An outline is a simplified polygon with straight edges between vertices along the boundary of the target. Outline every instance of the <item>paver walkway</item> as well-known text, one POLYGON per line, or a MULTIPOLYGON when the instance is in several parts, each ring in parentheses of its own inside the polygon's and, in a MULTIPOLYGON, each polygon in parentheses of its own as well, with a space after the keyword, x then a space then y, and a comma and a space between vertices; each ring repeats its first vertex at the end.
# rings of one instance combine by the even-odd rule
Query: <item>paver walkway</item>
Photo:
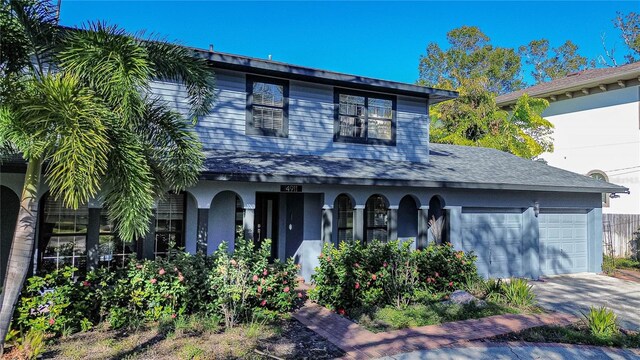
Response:
POLYGON ((347 319, 342 317, 319 305, 307 301, 304 306, 293 315, 296 319, 346 352, 346 358, 353 359, 370 359, 402 353, 439 348, 523 330, 528 328, 546 325, 567 325, 577 320, 576 316, 560 313, 528 315, 519 315, 509 314, 442 324, 412 328, 380 333, 373 333, 347 319))

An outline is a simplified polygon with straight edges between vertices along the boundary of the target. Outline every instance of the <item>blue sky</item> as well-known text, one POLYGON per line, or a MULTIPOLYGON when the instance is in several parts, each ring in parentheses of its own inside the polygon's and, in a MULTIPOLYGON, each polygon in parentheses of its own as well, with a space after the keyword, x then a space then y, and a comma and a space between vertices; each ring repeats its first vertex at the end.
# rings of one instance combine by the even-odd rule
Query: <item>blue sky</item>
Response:
POLYGON ((75 26, 90 20, 104 20, 132 31, 144 30, 161 34, 172 40, 178 40, 184 44, 206 49, 213 43, 215 50, 266 59, 270 53, 275 60, 311 67, 391 80, 414 83, 418 76, 418 62, 428 43, 432 41, 446 47, 446 32, 462 25, 478 25, 496 46, 517 47, 534 39, 548 38, 553 46, 560 46, 567 38, 578 44, 581 53, 591 59, 603 54, 601 36, 605 33, 608 47, 615 47, 620 62, 625 48, 612 22, 617 12, 640 11, 638 1, 526 2, 366 2, 362 1, 306 2, 288 1, 284 2, 154 1, 96 1, 62 0, 61 24, 75 26))

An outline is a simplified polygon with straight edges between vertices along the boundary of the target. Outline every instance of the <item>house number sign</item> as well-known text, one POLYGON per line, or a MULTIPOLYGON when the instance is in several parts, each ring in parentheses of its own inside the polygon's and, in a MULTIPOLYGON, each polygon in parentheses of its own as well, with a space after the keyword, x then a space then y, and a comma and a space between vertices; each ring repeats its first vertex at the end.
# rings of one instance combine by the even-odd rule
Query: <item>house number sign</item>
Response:
POLYGON ((302 192, 302 186, 300 185, 281 185, 280 187, 280 191, 283 192, 291 192, 289 193, 298 192, 302 192))

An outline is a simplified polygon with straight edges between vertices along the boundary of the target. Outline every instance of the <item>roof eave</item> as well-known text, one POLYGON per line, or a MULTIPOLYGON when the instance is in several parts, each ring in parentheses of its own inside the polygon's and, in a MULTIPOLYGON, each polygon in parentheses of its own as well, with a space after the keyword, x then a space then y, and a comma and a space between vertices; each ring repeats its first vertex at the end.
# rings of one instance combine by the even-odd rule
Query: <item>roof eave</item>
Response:
MULTIPOLYGON (((617 74, 604 76, 579 82, 570 86, 562 87, 540 92, 528 92, 524 91, 523 94, 525 93, 532 97, 540 98, 544 98, 556 95, 562 95, 568 92, 572 92, 579 91, 583 89, 597 87, 601 85, 607 85, 614 84, 619 81, 625 81, 634 79, 638 79, 640 82, 640 69, 634 69, 617 74)), ((506 100, 500 101, 500 97, 496 98, 496 104, 501 107, 515 104, 520 96, 513 98, 509 98, 506 100)), ((505 94, 506 96, 510 94, 505 94)))
POLYGON ((383 80, 322 70, 265 60, 217 52, 211 52, 198 49, 193 49, 198 56, 209 61, 212 67, 258 74, 326 84, 360 89, 370 91, 418 97, 429 99, 429 103, 433 104, 448 100, 458 98, 458 92, 392 81, 383 80))
POLYGON ((629 193, 627 188, 612 184, 609 186, 586 188, 563 186, 535 185, 465 182, 389 179, 377 179, 334 177, 328 176, 309 176, 269 174, 228 173, 215 172, 203 172, 200 177, 203 180, 226 181, 256 182, 275 183, 294 183, 318 185, 339 185, 374 186, 397 186, 420 187, 430 187, 464 189, 501 190, 555 192, 592 193, 629 193))

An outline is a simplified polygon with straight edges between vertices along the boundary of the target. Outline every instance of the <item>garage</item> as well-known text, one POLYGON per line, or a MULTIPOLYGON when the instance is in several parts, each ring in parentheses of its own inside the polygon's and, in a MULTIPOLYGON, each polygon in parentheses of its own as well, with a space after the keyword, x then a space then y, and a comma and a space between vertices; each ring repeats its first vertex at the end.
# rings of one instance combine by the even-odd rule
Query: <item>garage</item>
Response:
POLYGON ((551 275, 584 272, 588 271, 587 213, 573 213, 541 212, 539 216, 539 243, 540 269, 542 275, 551 275))
POLYGON ((477 263, 479 274, 485 277, 502 278, 513 276, 522 276, 523 271, 522 264, 522 243, 523 239, 522 210, 518 209, 484 209, 462 208, 462 248, 465 252, 472 251, 478 256, 477 263))

